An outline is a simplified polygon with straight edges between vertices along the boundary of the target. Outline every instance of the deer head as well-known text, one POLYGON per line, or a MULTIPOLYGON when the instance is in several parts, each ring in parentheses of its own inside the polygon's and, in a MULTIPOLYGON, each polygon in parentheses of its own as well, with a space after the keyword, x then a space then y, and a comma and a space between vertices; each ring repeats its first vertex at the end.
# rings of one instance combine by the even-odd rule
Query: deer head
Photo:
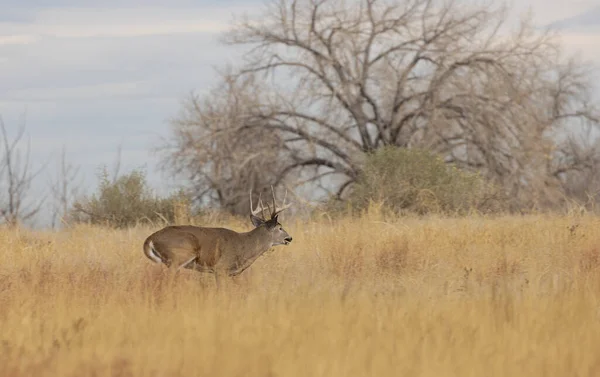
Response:
POLYGON ((253 206, 252 197, 252 190, 250 190, 250 207, 251 213, 250 217, 253 224, 256 228, 263 227, 270 232, 272 242, 272 246, 281 245, 281 244, 286 245, 292 241, 292 237, 286 232, 278 221, 278 214, 292 206, 292 203, 285 205, 285 199, 287 196, 287 191, 284 197, 283 204, 281 207, 277 207, 275 195, 272 185, 271 187, 273 203, 273 208, 271 208, 267 202, 267 206, 270 213, 270 218, 266 219, 264 215, 265 211, 260 194, 259 196, 259 202, 256 210, 253 206))

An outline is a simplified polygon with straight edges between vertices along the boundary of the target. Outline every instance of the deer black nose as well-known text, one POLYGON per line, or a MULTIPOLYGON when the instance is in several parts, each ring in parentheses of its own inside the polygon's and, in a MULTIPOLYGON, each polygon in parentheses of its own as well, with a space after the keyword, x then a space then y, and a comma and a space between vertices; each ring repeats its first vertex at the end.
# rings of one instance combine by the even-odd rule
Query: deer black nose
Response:
POLYGON ((285 238, 285 241, 290 242, 292 241, 292 237, 289 237, 285 238))

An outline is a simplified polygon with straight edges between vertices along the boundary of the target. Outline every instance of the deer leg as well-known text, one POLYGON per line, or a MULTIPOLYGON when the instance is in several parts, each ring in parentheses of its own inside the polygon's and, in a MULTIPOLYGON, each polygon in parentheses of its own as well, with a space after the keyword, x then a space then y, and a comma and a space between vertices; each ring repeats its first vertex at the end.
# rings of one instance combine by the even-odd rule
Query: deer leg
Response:
POLYGON ((176 262, 172 260, 169 260, 165 265, 167 266, 166 273, 166 281, 169 286, 170 286, 175 283, 177 272, 178 271, 176 262))
POLYGON ((198 257, 194 256, 183 263, 177 267, 177 271, 178 271, 182 268, 187 268, 189 264, 193 262, 193 261, 198 257))

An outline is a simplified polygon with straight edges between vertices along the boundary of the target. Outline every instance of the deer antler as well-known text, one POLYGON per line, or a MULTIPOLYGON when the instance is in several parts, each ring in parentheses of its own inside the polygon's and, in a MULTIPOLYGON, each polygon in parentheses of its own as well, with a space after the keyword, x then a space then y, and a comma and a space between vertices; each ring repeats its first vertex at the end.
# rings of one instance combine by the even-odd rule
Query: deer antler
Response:
POLYGON ((281 212, 291 207, 292 203, 287 204, 286 206, 285 201, 287 197, 287 190, 286 190, 283 202, 283 206, 278 208, 276 204, 275 193, 272 185, 271 187, 273 202, 273 209, 271 213, 271 218, 273 218, 281 212))
POLYGON ((260 214, 262 219, 265 220, 264 211, 264 207, 262 203, 261 195, 259 192, 259 204, 258 202, 259 208, 258 206, 255 210, 253 206, 252 195, 252 189, 250 189, 250 204, 251 214, 257 217, 260 212, 260 214))

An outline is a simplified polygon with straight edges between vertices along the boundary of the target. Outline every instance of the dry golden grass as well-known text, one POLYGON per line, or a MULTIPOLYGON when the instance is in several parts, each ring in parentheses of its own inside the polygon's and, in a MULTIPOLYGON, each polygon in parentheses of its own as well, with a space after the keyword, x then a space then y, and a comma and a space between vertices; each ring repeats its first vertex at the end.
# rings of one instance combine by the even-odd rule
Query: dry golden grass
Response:
MULTIPOLYGON (((600 376, 600 219, 592 217, 527 216, 523 217, 448 219, 402 219, 386 222, 374 212, 360 219, 322 220, 287 225, 295 242, 268 253, 237 279, 216 292, 212 276, 186 271, 170 281, 162 268, 149 262, 140 251, 143 240, 154 228, 117 231, 81 226, 61 233, 0 232, 0 376, 437 376, 600 376)), ((234 224, 234 228, 244 230, 247 225, 234 224)))

